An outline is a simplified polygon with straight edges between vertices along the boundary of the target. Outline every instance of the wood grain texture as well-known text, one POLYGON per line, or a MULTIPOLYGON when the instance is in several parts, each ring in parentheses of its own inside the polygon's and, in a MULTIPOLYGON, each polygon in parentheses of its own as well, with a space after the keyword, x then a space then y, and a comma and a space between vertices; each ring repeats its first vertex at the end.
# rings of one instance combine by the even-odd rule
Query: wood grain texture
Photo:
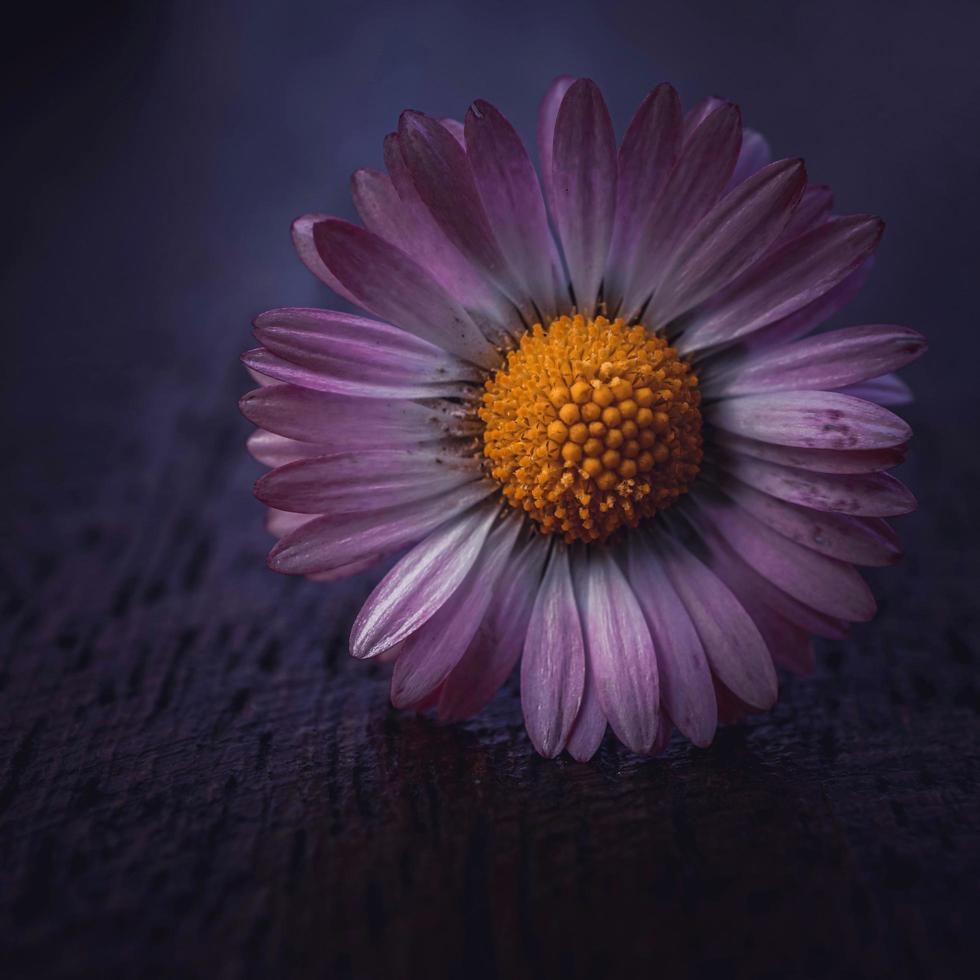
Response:
POLYGON ((528 977, 961 978, 975 969, 980 861, 977 454, 975 236, 980 200, 967 192, 976 173, 975 83, 962 76, 973 55, 972 9, 923 3, 889 17, 849 2, 767 8, 640 3, 557 5, 565 32, 525 30, 521 2, 498 22, 482 5, 419 5, 247 4, 203 3, 83 6, 53 31, 49 7, 38 7, 34 48, 16 31, 12 83, 23 131, 11 132, 3 288, 5 308, 0 560, 0 977, 6 978, 521 978, 528 977), (833 181, 843 207, 881 210, 894 224, 870 290, 848 313, 848 324, 894 317, 928 332, 935 350, 911 372, 921 400, 907 412, 917 434, 905 476, 922 501, 919 513, 898 522, 910 553, 904 565, 871 575, 881 614, 843 643, 822 643, 815 677, 785 680, 774 712, 727 729, 703 752, 675 739, 664 759, 637 759, 608 739, 591 765, 538 759, 525 736, 513 682, 480 717, 455 728, 389 709, 385 668, 349 661, 345 637, 370 577, 328 587, 279 577, 264 568, 267 540, 249 487, 261 470, 243 453, 248 427, 236 412, 248 318, 273 305, 334 305, 291 254, 288 220, 311 207, 350 216, 346 174, 380 161, 380 140, 406 103, 444 114, 488 94, 530 134, 536 97, 555 73, 602 71, 624 120, 668 52, 690 103, 711 90, 747 96, 746 120, 774 127, 774 147, 813 155, 814 179, 833 181), (394 56, 415 35, 434 44, 394 56))
POLYGON ((480 718, 448 728, 387 706, 385 669, 348 660, 345 636, 371 576, 329 587, 278 577, 264 568, 260 512, 248 490, 258 470, 241 452, 247 428, 232 407, 242 378, 234 372, 195 408, 167 386, 115 429, 117 468, 109 474, 80 467, 63 444, 71 477, 33 472, 29 453, 15 464, 19 523, 4 543, 3 670, 0 676, 0 924, 4 961, 15 976, 449 976, 634 975, 646 967, 700 976, 954 976, 977 944, 967 925, 976 900, 978 822, 975 616, 972 600, 976 555, 957 544, 974 532, 968 506, 941 500, 942 432, 925 430, 910 478, 925 498, 922 512, 905 523, 912 555, 903 567, 874 574, 882 613, 845 643, 823 645, 815 678, 785 681, 774 713, 722 731, 711 749, 699 751, 676 739, 664 759, 639 760, 608 739, 592 765, 539 760, 526 739, 513 683, 480 718))

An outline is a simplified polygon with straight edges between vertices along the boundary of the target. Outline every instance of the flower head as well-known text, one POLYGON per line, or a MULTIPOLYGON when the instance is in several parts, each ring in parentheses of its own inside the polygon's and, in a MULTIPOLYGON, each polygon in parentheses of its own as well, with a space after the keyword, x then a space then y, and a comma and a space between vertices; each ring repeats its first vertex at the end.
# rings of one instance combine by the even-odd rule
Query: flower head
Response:
POLYGON ((699 746, 710 743, 718 721, 771 707, 778 691, 774 663, 801 673, 812 665, 811 636, 842 637, 849 623, 872 618, 874 598, 853 566, 893 563, 901 550, 884 518, 912 510, 912 495, 885 470, 901 462, 911 430, 884 406, 907 400, 907 388, 891 373, 924 352, 924 339, 909 328, 871 324, 807 336, 848 301, 864 283, 883 224, 868 215, 833 216, 829 188, 809 183, 802 160, 772 161, 764 138, 742 127, 737 106, 710 98, 683 114, 676 91, 662 84, 645 98, 618 147, 602 94, 591 80, 556 80, 541 107, 538 136, 541 183, 516 131, 493 106, 478 100, 462 124, 407 111, 385 143, 385 172, 358 170, 351 184, 362 226, 317 213, 294 222, 296 249, 312 272, 371 318, 314 309, 274 309, 254 323, 260 347, 243 358, 262 385, 242 400, 243 411, 258 427, 249 448, 272 469, 255 487, 278 541, 268 560, 279 571, 327 581, 354 574, 404 550, 361 609, 350 637, 354 657, 392 660, 392 702, 457 720, 481 709, 519 662, 522 704, 530 738, 541 754, 591 758, 608 726, 635 752, 658 752, 675 727, 699 746))

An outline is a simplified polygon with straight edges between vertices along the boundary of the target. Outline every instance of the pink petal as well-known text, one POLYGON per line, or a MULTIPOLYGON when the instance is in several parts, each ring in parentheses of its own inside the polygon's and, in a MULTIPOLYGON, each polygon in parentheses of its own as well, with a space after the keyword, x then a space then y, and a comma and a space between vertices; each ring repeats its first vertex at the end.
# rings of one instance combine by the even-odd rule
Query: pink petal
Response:
POLYGON ((709 510, 712 521, 736 553, 760 574, 770 579, 791 596, 828 616, 849 621, 868 621, 875 615, 875 601, 866 583, 852 566, 797 544, 758 520, 737 506, 712 505, 709 510))
POLYGON ((703 507, 698 507, 695 514, 697 529, 707 548, 705 559, 712 571, 722 579, 756 623, 760 622, 756 612, 761 608, 773 613, 807 633, 830 639, 841 639, 847 635, 849 624, 842 620, 831 617, 794 598, 748 564, 734 550, 731 544, 714 525, 703 507))
POLYGON ((464 580, 453 594, 422 625, 403 640, 395 665, 391 686, 391 701, 395 707, 404 707, 419 703, 445 682, 468 648, 490 603, 493 590, 506 565, 522 523, 521 517, 511 510, 503 522, 490 534, 464 580))
POLYGON ((554 80, 545 95, 539 109, 537 131, 537 143, 539 166, 548 210, 554 219, 556 212, 552 182, 553 164, 553 153, 555 126, 560 107, 568 90, 576 80, 571 76, 560 76, 554 80))
POLYGON ((864 214, 832 219, 770 252, 706 305, 693 312, 678 343, 678 348, 685 354, 735 340, 801 309, 826 293, 857 269, 871 254, 881 237, 883 226, 881 220, 864 214))
POLYGON ((447 401, 425 403, 404 399, 390 400, 348 397, 282 384, 253 390, 240 400, 242 414, 256 425, 293 440, 320 444, 332 451, 381 448, 412 445, 454 437, 468 430, 460 408, 447 401))
POLYGON ((280 538, 313 520, 313 515, 295 513, 269 508, 266 513, 265 522, 266 530, 276 538, 280 538))
POLYGON ((724 448, 749 457, 788 466, 819 472, 847 474, 874 472, 891 468, 904 462, 907 448, 903 445, 878 450, 844 451, 781 446, 746 438, 725 432, 723 439, 724 448))
POLYGON ((916 506, 915 498, 897 479, 883 472, 863 473, 822 473, 790 467, 762 460, 738 456, 725 463, 725 468, 743 482, 773 497, 819 511, 832 512, 865 517, 881 517, 896 516, 911 512, 916 506))
POLYGON ((788 241, 824 222, 830 217, 833 201, 833 195, 831 189, 825 185, 809 184, 806 189, 790 221, 784 230, 778 244, 788 241))
POLYGON ((279 309, 262 314, 254 322, 255 336, 263 346, 276 356, 320 375, 340 393, 359 392, 368 387, 383 389, 386 397, 431 397, 427 395, 397 394, 406 391, 432 391, 451 382, 480 380, 477 370, 438 347, 393 326, 369 319, 331 311, 308 309, 279 309))
POLYGON ((688 144, 696 131, 716 110, 729 104, 725 100, 715 96, 707 96, 697 103, 684 115, 682 137, 684 145, 688 144))
POLYGON ((603 276, 615 218, 617 171, 615 135, 609 113, 598 87, 590 79, 580 79, 570 87, 563 100, 555 123, 552 182, 556 224, 570 275, 578 309, 588 315, 594 310, 603 276))
POLYGON ((894 374, 889 373, 854 384, 836 389, 841 393, 871 401, 881 405, 899 406, 909 404, 914 400, 912 392, 907 383, 902 379, 894 374))
POLYGON ((858 518, 842 514, 816 510, 784 501, 754 489, 738 480, 730 480, 725 485, 725 491, 733 501, 769 527, 797 543, 841 561, 870 566, 881 566, 893 564, 900 559, 902 553, 896 537, 887 524, 876 518, 858 518))
POLYGON ((878 325, 865 325, 828 332, 791 344, 762 351, 745 359, 720 383, 711 388, 711 395, 735 396, 754 393, 808 389, 831 390, 858 383, 904 366, 923 354, 927 346, 924 336, 907 327, 878 325))
POLYGON ((805 675, 812 672, 814 665, 813 643, 807 631, 789 620, 765 603, 761 593, 753 587, 753 578, 757 575, 749 568, 747 574, 726 574, 727 568, 721 568, 717 571, 753 620, 765 642, 775 665, 799 675, 805 675))
POLYGON ((255 496, 267 505, 289 511, 307 513, 350 513, 387 508, 445 493, 482 477, 480 462, 469 456, 457 456, 432 448, 425 448, 361 450, 299 460, 279 467, 262 477, 255 485, 255 496))
POLYGON ((888 448, 908 441, 912 432, 904 421, 887 410, 869 402, 834 392, 806 391, 792 391, 762 395, 749 395, 724 400, 710 405, 705 413, 707 419, 721 428, 749 438, 785 445, 817 449, 856 450, 888 448))
POLYGON ((584 641, 570 573, 567 547, 555 543, 544 578, 538 590, 527 629, 521 665, 521 698, 526 727, 532 742, 539 753, 548 758, 558 755, 565 745, 582 701, 585 666, 584 641))
POLYGON ((688 550, 664 534, 658 539, 666 570, 673 586, 686 608, 697 631, 714 674, 746 703, 761 710, 768 710, 776 701, 778 690, 776 675, 768 649, 754 622, 726 585, 688 550))
POLYGON ((624 284, 625 265, 631 262, 643 229, 652 221, 659 194, 673 166, 680 147, 682 120, 680 101, 673 87, 665 83, 656 87, 644 100, 631 121, 618 154, 618 173, 616 215, 605 284, 606 298, 614 305, 621 301, 624 284))
POLYGON ((398 211, 390 219, 388 232, 380 231, 381 226, 372 229, 411 256, 421 265, 477 320, 482 329, 489 322, 499 328, 508 324, 514 317, 513 307, 505 297, 482 276, 448 239, 420 197, 404 160, 398 135, 392 132, 384 140, 384 161, 400 205, 390 204, 398 211))
POLYGON ((629 541, 628 566, 630 582, 646 618, 656 653, 663 704, 670 718, 680 731, 696 745, 704 747, 711 743, 717 725, 717 714, 710 669, 698 634, 685 607, 667 577, 662 561, 639 534, 632 534, 629 541))
POLYGON ((733 173, 726 188, 726 192, 749 178, 770 163, 772 156, 769 144, 765 137, 756 131, 746 128, 743 133, 739 154, 733 173))
POLYGON ((567 752, 578 762, 588 762, 598 750, 603 739, 607 725, 600 702, 597 685, 589 658, 585 658, 585 674, 581 705, 566 745, 567 752))
POLYGON ((744 349, 751 352, 789 343, 804 336, 842 309, 855 297, 868 280, 873 266, 873 258, 869 257, 866 261, 827 292, 792 313, 773 322, 741 338, 738 349, 744 349))
POLYGON ((472 391, 471 387, 462 383, 428 383, 419 380, 397 381, 385 369, 384 358, 380 357, 361 371, 352 363, 337 362, 337 367, 329 374, 298 365, 274 354, 264 348, 257 348, 241 354, 242 363, 265 384, 283 383, 311 390, 360 398, 463 398, 472 391))
POLYGON ((312 581, 323 582, 330 582, 345 579, 371 568, 383 559, 383 555, 371 555, 366 557, 326 572, 316 573, 308 576, 312 581))
POLYGON ((495 367, 499 359, 466 311, 419 265, 406 254, 380 237, 347 222, 332 218, 318 223, 314 228, 314 240, 325 263, 341 282, 357 296, 359 304, 384 320, 393 322, 410 333, 483 367, 495 367))
POLYGON ((356 617, 350 636, 350 653, 360 659, 375 657, 406 639, 433 616, 460 586, 479 556, 492 523, 498 514, 496 506, 475 507, 464 515, 447 521, 437 530, 427 536, 398 562, 372 592, 356 617))
POLYGON ((629 320, 640 314, 651 295, 662 282, 670 258, 686 236, 719 199, 732 171, 741 137, 740 115, 737 106, 725 103, 714 109, 684 145, 643 228, 633 255, 627 259, 629 267, 628 282, 620 314, 629 320))
POLYGON ((439 120, 442 126, 448 130, 458 142, 462 148, 466 149, 467 144, 464 123, 456 119, 450 118, 443 118, 439 120))
POLYGON ((659 723, 660 685, 653 643, 639 603, 623 574, 605 549, 593 549, 583 570, 584 598, 582 617, 588 655, 603 712, 618 738, 634 752, 648 754, 655 744, 659 723))
POLYGON ((524 294, 530 297, 546 320, 553 317, 566 299, 560 261, 548 224, 546 209, 534 167, 517 132, 495 107, 481 100, 474 103, 467 114, 465 124, 469 157, 481 199, 493 233, 511 269, 515 271, 522 282, 524 294))
POLYGON ((522 651, 547 552, 547 546, 542 536, 536 535, 512 555, 506 574, 498 581, 491 598, 491 605, 464 655, 444 683, 438 706, 440 720, 456 721, 477 713, 486 705, 510 674, 522 651))
POLYGON ((314 518, 280 540, 269 554, 268 563, 273 570, 289 574, 307 575, 330 571, 373 554, 386 554, 412 544, 495 492, 495 486, 489 481, 479 481, 445 495, 368 513, 350 514, 328 514, 314 518))
POLYGON ((525 298, 516 282, 514 274, 498 246, 482 203, 467 154, 454 137, 437 121, 417 112, 406 111, 400 116, 398 133, 402 155, 419 196, 447 238, 467 260, 519 306, 523 306, 525 298))
POLYGON ((661 282, 651 301, 650 312, 644 320, 650 328, 659 328, 721 289, 758 259, 785 227, 806 185, 806 172, 801 160, 781 160, 766 167, 737 186, 711 208, 666 260, 661 282))
POLYGON ((290 439, 259 428, 248 437, 247 446, 249 453, 259 462, 271 467, 280 466, 293 461, 323 454, 327 449, 322 445, 290 439))
POLYGON ((311 213, 295 219, 292 225, 291 233, 294 246, 301 260, 312 273, 336 293, 354 305, 361 305, 354 296, 331 272, 324 263, 316 247, 313 236, 313 230, 316 223, 330 216, 323 214, 311 213))

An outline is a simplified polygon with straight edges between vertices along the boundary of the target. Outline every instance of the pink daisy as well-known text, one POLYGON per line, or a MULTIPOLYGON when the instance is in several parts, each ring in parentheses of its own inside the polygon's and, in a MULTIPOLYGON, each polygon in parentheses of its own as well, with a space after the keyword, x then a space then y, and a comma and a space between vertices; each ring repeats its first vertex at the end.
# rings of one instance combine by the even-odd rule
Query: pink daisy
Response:
POLYGON ((772 707, 777 697, 776 664, 802 674, 812 667, 811 635, 840 639, 851 622, 872 619, 876 602, 854 566, 896 562, 900 545, 884 518, 911 511, 915 499, 887 470, 903 460, 910 427, 884 406, 908 400, 908 389, 892 373, 925 351, 923 337, 904 326, 866 325, 806 336, 853 297, 866 279, 883 222, 869 215, 832 216, 829 188, 809 183, 801 159, 772 161, 765 138, 742 127, 737 106, 711 97, 684 114, 674 88, 661 84, 643 101, 618 147, 604 99, 592 80, 560 78, 545 95, 537 128, 541 183, 516 131, 491 104, 475 102, 463 124, 406 111, 383 145, 387 173, 360 169, 351 182, 362 227, 321 213, 303 216, 292 227, 298 253, 311 272, 370 317, 312 309, 274 309, 254 322, 260 347, 243 356, 262 386, 242 399, 242 411, 258 427, 249 449, 272 470, 255 485, 278 541, 268 557, 272 569, 325 581, 352 575, 401 552, 359 612, 349 641, 353 657, 392 660, 391 702, 456 721, 482 709, 518 663, 526 730, 539 753, 590 759, 608 727, 636 753, 658 753, 676 728, 698 746, 710 744, 718 722, 772 707))

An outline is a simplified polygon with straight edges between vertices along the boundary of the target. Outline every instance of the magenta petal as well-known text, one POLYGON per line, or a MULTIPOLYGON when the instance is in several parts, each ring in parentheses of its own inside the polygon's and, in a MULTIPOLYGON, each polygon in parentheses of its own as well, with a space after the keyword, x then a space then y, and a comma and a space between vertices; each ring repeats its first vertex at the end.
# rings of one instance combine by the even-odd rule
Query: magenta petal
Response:
POLYGON ((666 83, 658 86, 645 98, 630 123, 619 151, 616 215, 605 284, 606 299, 615 305, 620 301, 625 284, 625 263, 632 260, 643 230, 652 220, 659 195, 676 159, 680 147, 682 120, 680 101, 673 87, 666 83))
POLYGON ((694 523, 707 548, 703 558, 711 569, 728 587, 751 616, 760 604, 807 633, 829 639, 841 639, 848 634, 849 625, 846 621, 829 616, 794 598, 748 564, 734 551, 730 542, 724 537, 711 520, 705 508, 697 507, 693 512, 694 523))
POLYGON ((663 280, 670 257, 694 226, 718 201, 732 171, 741 137, 740 115, 736 106, 724 102, 714 109, 683 146, 642 231, 633 254, 625 257, 628 268, 628 283, 619 314, 628 320, 639 315, 651 295, 663 280))
POLYGON ((666 260, 661 282, 652 299, 646 322, 650 328, 659 328, 721 289, 757 260, 783 230, 806 185, 806 172, 801 160, 781 160, 766 167, 730 191, 706 214, 666 260))
POLYGON ((881 237, 883 226, 881 220, 864 214, 831 219, 768 253, 727 288, 704 306, 692 312, 677 346, 686 355, 718 344, 731 342, 800 309, 826 293, 859 267, 871 254, 881 237))
POLYGON ((354 205, 363 224, 370 231, 406 251, 406 245, 411 241, 414 228, 410 210, 402 201, 390 176, 385 173, 369 169, 359 169, 351 176, 351 192, 354 205))
POLYGON ((419 197, 402 158, 397 135, 391 134, 386 141, 385 161, 398 175, 398 183, 388 174, 370 170, 359 170, 352 176, 351 185, 355 206, 366 228, 408 254, 472 315, 482 310, 496 321, 502 318, 502 299, 447 239, 419 197))
POLYGON ((567 752, 578 762, 588 762, 599 749, 605 733, 607 722, 601 706, 596 682, 590 662, 586 656, 584 684, 581 705, 566 745, 567 752))
POLYGON ((905 445, 876 450, 844 451, 781 446, 726 433, 722 441, 725 450, 731 450, 739 455, 774 463, 784 466, 809 470, 816 472, 846 474, 878 472, 898 465, 904 461, 906 453, 905 445))
POLYGON ((733 396, 763 392, 811 389, 825 390, 840 389, 903 367, 924 353, 927 346, 924 336, 907 327, 884 325, 864 325, 828 332, 794 343, 762 351, 747 358, 710 389, 712 395, 733 396))
POLYGON ((774 611, 760 604, 754 606, 748 605, 740 598, 763 637, 771 654, 775 665, 799 676, 806 676, 813 672, 815 665, 815 657, 813 641, 806 631, 785 619, 774 611))
POLYGON ((361 659, 374 657, 404 640, 435 614, 463 582, 480 553, 497 511, 493 505, 473 508, 469 513, 445 522, 442 527, 430 534, 399 561, 371 593, 355 619, 350 638, 350 654, 361 659))
POLYGON ((908 385, 903 379, 892 373, 888 373, 837 389, 841 393, 871 401, 881 405, 899 406, 909 404, 914 400, 912 392, 908 385))
POLYGON ((553 81, 543 99, 539 109, 537 129, 537 143, 539 167, 547 205, 552 218, 556 213, 552 181, 553 165, 553 152, 555 125, 560 107, 568 90, 576 80, 571 76, 560 76, 553 81))
POLYGON ((684 116, 682 134, 683 144, 689 143, 696 130, 717 110, 729 104, 725 100, 715 96, 708 96, 696 103, 684 116))
POLYGON ((291 439, 323 445, 333 451, 403 446, 444 439, 449 431, 464 423, 459 407, 447 401, 425 403, 404 399, 353 398, 282 384, 255 389, 240 400, 241 412, 256 425, 291 439))
POLYGON ((874 258, 869 258, 854 271, 825 293, 792 313, 756 330, 740 339, 739 348, 752 352, 789 343, 809 333, 847 305, 863 287, 869 278, 874 258))
MULTIPOLYGON (((256 348, 241 355, 242 362, 264 386, 277 383, 283 383, 319 392, 373 399, 461 398, 473 389, 461 383, 420 381, 417 375, 413 378, 398 377, 396 372, 386 370, 386 359, 383 355, 371 360, 361 371, 356 363, 336 361, 331 373, 302 366, 276 355, 264 348, 256 348)), ((438 379, 439 375, 427 376, 438 379)))
POLYGON ((462 148, 466 149, 467 144, 464 123, 456 119, 450 118, 441 118, 439 121, 442 126, 453 135, 462 148))
POLYGON ((259 462, 271 467, 277 467, 296 460, 321 455, 328 450, 322 445, 290 439, 263 429, 257 429, 247 439, 247 450, 259 462))
MULTIPOLYGON (((505 326, 514 318, 513 306, 458 250, 448 239, 420 197, 404 160, 398 135, 392 132, 384 140, 384 161, 399 203, 395 204, 388 193, 384 192, 384 201, 390 201, 396 213, 386 224, 368 228, 390 241, 422 266, 474 317, 479 319, 481 329, 486 321, 498 327, 505 326)), ((383 204, 380 195, 375 202, 354 198, 359 210, 373 206, 376 212, 383 204)), ((362 196, 367 190, 366 185, 362 190, 362 196)))
MULTIPOLYGON (((512 511, 501 524, 490 534, 464 580, 455 591, 422 625, 403 640, 395 664, 391 686, 391 702, 398 708, 420 703, 443 684, 464 655, 485 614, 498 579, 505 567, 521 525, 521 518, 512 511)), ((352 653, 354 649, 354 636, 352 632, 352 653)), ((441 574, 433 569, 432 574, 441 574)))
POLYGON ((659 723, 660 688, 656 657, 649 630, 638 602, 622 572, 605 549, 593 549, 582 569, 584 603, 582 614, 588 656, 603 712, 617 737, 632 750, 641 754, 650 753, 656 740, 659 723))
POLYGON ((395 507, 355 514, 327 514, 314 518, 282 538, 269 554, 268 563, 273 570, 288 574, 308 575, 332 570, 374 554, 387 554, 412 544, 492 494, 496 487, 489 481, 478 481, 446 494, 395 507))
POLYGON ((341 282, 357 296, 359 304, 384 320, 393 322, 410 333, 483 367, 496 367, 498 358, 466 311, 416 262, 399 249, 372 233, 339 219, 332 218, 318 223, 314 229, 314 240, 325 263, 341 282))
POLYGON ((314 213, 301 216, 293 221, 291 232, 294 247, 305 266, 319 279, 336 293, 353 304, 360 305, 359 301, 354 296, 325 265, 316 247, 313 236, 313 229, 318 222, 329 217, 328 215, 314 213))
POLYGON ((795 468, 764 460, 737 456, 725 462, 725 468, 744 483, 764 493, 782 500, 815 510, 867 517, 889 517, 910 513, 916 506, 916 499, 901 482, 885 472, 851 473, 827 473, 795 468))
POLYGON ((265 524, 267 532, 277 538, 285 536, 313 519, 313 515, 288 512, 270 508, 266 511, 265 524))
POLYGON ((777 444, 817 449, 851 450, 882 449, 908 442, 912 431, 903 420, 889 411, 870 402, 833 392, 809 391, 793 391, 772 394, 740 396, 711 404, 704 413, 707 420, 727 431, 750 438, 777 444))
POLYGON ((668 715, 678 729, 696 745, 704 747, 711 743, 717 724, 717 711, 710 669, 701 641, 688 613, 666 575, 662 561, 639 534, 630 536, 628 556, 629 579, 649 626, 658 664, 662 700, 668 715))
POLYGON ((466 652, 444 683, 438 704, 438 714, 441 720, 454 721, 468 717, 482 710, 511 673, 521 654, 547 551, 547 545, 540 536, 535 536, 521 549, 515 550, 507 569, 507 574, 498 581, 491 598, 491 604, 466 652))
POLYGON ((374 567, 384 556, 382 555, 371 555, 345 565, 323 572, 311 574, 309 580, 320 582, 329 582, 338 581, 360 573, 374 567))
POLYGON ((740 481, 733 480, 726 483, 725 491, 733 501, 774 530, 800 544, 839 560, 867 566, 880 566, 892 564, 900 558, 902 553, 896 536, 884 521, 876 518, 861 518, 814 509, 785 501, 755 489, 740 481))
POLYGON ((376 397, 431 397, 453 381, 476 381, 481 376, 475 368, 438 347, 393 326, 364 318, 330 311, 307 309, 280 309, 261 314, 254 322, 255 336, 272 354, 322 377, 327 390, 364 396, 369 391, 376 397))
POLYGON ((766 711, 775 703, 778 692, 777 678, 768 649, 752 619, 726 585, 688 550, 664 534, 658 540, 667 572, 673 586, 688 612, 700 638, 712 670, 727 688, 752 707, 766 711))
POLYGON ((521 666, 521 702, 528 734, 538 753, 549 758, 558 755, 564 747, 582 701, 585 665, 584 641, 569 568, 568 549, 557 543, 553 548, 545 575, 537 594, 527 630, 521 666))
POLYGON ((598 87, 590 79, 580 79, 571 86, 562 101, 555 125, 552 180, 556 224, 569 270, 578 310, 590 315, 595 307, 602 281, 611 239, 616 203, 617 165, 615 136, 609 113, 598 87))
POLYGON ((833 195, 830 187, 823 185, 809 184, 805 190, 803 195, 779 241, 780 245, 826 221, 830 216, 833 203, 833 195))
POLYGON ((769 164, 772 158, 770 147, 764 136, 756 131, 746 128, 743 133, 738 159, 726 189, 730 190, 750 177, 769 164))
POLYGON ((402 155, 419 196, 447 238, 472 265, 509 296, 520 307, 525 299, 516 285, 514 275, 498 246, 482 203, 466 152, 452 135, 437 121, 421 113, 406 111, 399 119, 399 138, 402 155))
POLYGON ((493 233, 510 267, 522 281, 526 293, 546 319, 552 318, 564 300, 564 278, 555 244, 550 231, 544 202, 533 165, 517 132, 495 107, 483 101, 476 101, 468 112, 465 121, 469 157, 481 199, 493 233))
POLYGON ((433 448, 419 447, 411 449, 360 450, 299 460, 279 467, 262 477, 255 485, 255 496, 267 505, 289 511, 311 513, 350 513, 382 509, 445 493, 482 477, 480 462, 469 456, 454 456, 433 448))
MULTIPOLYGON (((813 643, 808 630, 788 619, 765 601, 778 592, 783 606, 790 605, 799 608, 795 601, 769 584, 743 562, 715 562, 712 567, 729 588, 752 619, 764 640, 775 665, 801 675, 812 673, 814 665, 813 643)), ((818 617, 816 611, 809 611, 809 616, 818 617)))
POLYGON ((866 583, 852 566, 797 544, 758 520, 738 506, 712 505, 708 510, 715 525, 736 553, 761 575, 770 579, 791 596, 828 616, 849 621, 869 621, 875 613, 875 601, 866 583))

